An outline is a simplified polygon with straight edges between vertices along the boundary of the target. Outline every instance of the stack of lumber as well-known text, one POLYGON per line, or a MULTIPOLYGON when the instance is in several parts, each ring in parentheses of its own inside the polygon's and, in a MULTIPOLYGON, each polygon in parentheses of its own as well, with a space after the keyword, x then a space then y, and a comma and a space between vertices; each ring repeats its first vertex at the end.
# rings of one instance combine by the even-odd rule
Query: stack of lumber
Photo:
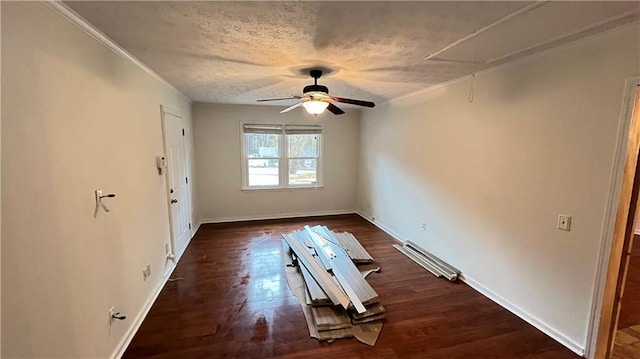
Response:
MULTIPOLYGON (((372 264, 374 260, 371 256, 351 233, 334 233, 325 226, 305 226, 303 230, 296 231, 282 235, 283 239, 284 259, 287 266, 296 267, 300 274, 304 283, 304 301, 300 299, 305 313, 311 313, 312 320, 308 320, 310 327, 310 334, 317 330, 317 338, 321 340, 331 340, 339 338, 356 336, 359 340, 374 345, 358 337, 358 333, 374 330, 379 334, 384 316, 384 308, 377 293, 365 279, 364 269, 356 265, 372 264)), ((377 334, 373 340, 374 344, 377 334)))
POLYGON ((418 264, 433 274, 437 277, 444 277, 451 281, 456 281, 460 275, 461 272, 457 269, 414 243, 410 241, 406 241, 401 245, 395 244, 392 246, 401 252, 418 264))

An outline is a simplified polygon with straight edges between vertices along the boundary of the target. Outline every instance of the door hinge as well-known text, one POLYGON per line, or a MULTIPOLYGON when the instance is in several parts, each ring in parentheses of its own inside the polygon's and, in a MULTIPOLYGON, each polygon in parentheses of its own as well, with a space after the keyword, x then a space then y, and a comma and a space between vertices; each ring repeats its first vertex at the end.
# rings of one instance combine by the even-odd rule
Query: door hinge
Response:
POLYGON ((186 130, 182 129, 182 135, 185 136, 185 131, 186 130))
POLYGON ((189 225, 189 229, 192 229, 192 226, 190 222, 189 225))
POLYGON ((186 183, 187 185, 188 183, 188 177, 185 177, 186 183))

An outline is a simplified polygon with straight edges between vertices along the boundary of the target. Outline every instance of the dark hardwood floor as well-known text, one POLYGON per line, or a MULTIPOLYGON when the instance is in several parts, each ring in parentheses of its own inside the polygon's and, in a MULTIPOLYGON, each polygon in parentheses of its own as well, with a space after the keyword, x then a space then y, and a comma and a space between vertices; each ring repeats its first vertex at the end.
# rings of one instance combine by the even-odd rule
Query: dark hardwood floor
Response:
POLYGON ((631 252, 629 266, 622 299, 620 315, 618 319, 618 325, 614 340, 614 348, 612 352, 611 359, 636 359, 640 358, 640 236, 634 234, 634 240, 631 252))
POLYGON ((640 236, 635 235, 632 249, 630 259, 627 277, 624 289, 619 320, 618 323, 618 329, 624 329, 636 325, 640 325, 640 236))
POLYGON ((391 247, 395 240, 357 215, 346 215, 298 219, 202 225, 171 277, 177 281, 168 282, 124 355, 125 358, 365 358, 458 358, 462 359, 499 358, 558 359, 579 357, 544 334, 462 283, 452 283, 433 276, 391 247), (300 306, 288 289, 281 258, 281 234, 300 228, 305 224, 323 224, 335 231, 348 231, 353 233, 376 259, 382 270, 369 276, 368 280, 379 294, 387 311, 383 330, 375 347, 370 347, 351 339, 341 339, 332 343, 320 342, 310 338, 300 306))

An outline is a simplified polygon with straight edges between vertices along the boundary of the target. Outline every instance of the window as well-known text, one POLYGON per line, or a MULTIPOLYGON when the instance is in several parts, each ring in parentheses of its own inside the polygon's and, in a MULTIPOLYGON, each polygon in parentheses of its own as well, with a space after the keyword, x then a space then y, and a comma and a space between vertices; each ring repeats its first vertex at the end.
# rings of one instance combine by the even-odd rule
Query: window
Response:
POLYGON ((243 124, 243 189, 276 188, 317 187, 321 186, 321 125, 273 125, 243 124))

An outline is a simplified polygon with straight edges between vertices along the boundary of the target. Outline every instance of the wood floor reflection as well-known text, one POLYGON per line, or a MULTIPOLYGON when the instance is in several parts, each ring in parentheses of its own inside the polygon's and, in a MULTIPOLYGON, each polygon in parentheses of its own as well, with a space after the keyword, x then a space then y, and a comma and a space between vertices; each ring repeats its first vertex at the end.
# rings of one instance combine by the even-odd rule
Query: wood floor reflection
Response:
POLYGON ((618 322, 618 327, 614 339, 614 348, 611 357, 613 359, 636 359, 640 358, 640 236, 635 235, 629 263, 629 267, 621 304, 621 310, 618 322))
POLYGON ((411 358, 521 358, 558 359, 579 357, 530 325, 465 285, 435 278, 392 247, 394 242, 391 237, 357 215, 343 215, 300 219, 245 222, 229 224, 208 224, 201 227, 172 275, 177 280, 167 283, 126 352, 125 358, 411 358), (369 275, 368 280, 381 297, 387 311, 382 333, 375 347, 369 347, 352 339, 339 340, 330 344, 309 338, 301 308, 288 289, 281 259, 280 235, 306 225, 323 224, 336 231, 351 231, 376 259, 383 271, 369 275))

